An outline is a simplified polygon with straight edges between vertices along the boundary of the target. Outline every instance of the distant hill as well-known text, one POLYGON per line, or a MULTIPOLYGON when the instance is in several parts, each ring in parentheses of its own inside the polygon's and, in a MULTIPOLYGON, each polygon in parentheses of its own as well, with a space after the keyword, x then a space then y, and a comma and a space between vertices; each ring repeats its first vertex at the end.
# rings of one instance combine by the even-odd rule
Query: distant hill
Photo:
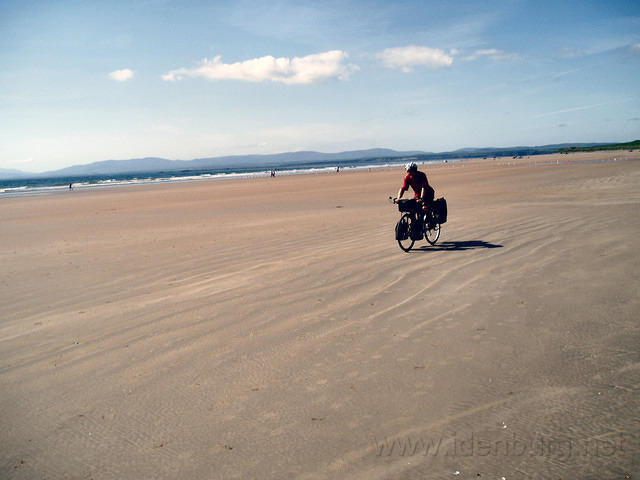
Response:
POLYGON ((577 144, 554 144, 539 146, 525 146, 477 148, 465 148, 443 154, 444 155, 463 155, 465 158, 471 156, 475 157, 480 156, 511 156, 515 155, 522 156, 556 153, 563 149, 575 147, 580 148, 586 148, 599 144, 593 143, 581 143, 577 144))
POLYGON ((612 144, 598 144, 590 146, 578 146, 574 145, 570 146, 560 149, 560 153, 579 152, 595 151, 618 150, 636 149, 640 149, 640 140, 635 140, 631 142, 612 144))
POLYGON ((64 168, 58 170, 45 172, 39 175, 52 177, 61 176, 66 176, 71 177, 75 176, 96 175, 105 175, 124 173, 146 172, 168 170, 168 171, 180 169, 185 162, 152 157, 123 160, 109 160, 96 162, 85 165, 78 165, 64 168))
POLYGON ((7 179, 19 179, 33 176, 33 174, 14 169, 4 169, 0 168, 0 178, 7 179))
POLYGON ((41 173, 30 173, 17 170, 0 169, 0 178, 7 179, 37 178, 44 177, 69 177, 95 175, 109 175, 151 172, 164 172, 214 169, 225 168, 280 168, 296 164, 308 164, 333 162, 337 164, 358 160, 390 161, 410 158, 416 161, 429 161, 462 158, 485 157, 524 156, 570 151, 584 151, 585 149, 640 148, 640 141, 619 144, 577 143, 556 144, 539 146, 494 147, 482 148, 464 148, 449 152, 399 151, 382 148, 331 153, 304 151, 259 155, 241 155, 200 158, 189 160, 172 160, 155 157, 151 157, 123 160, 106 160, 84 165, 76 165, 58 170, 41 173))
MULTIPOLYGON (((245 168, 250 167, 276 168, 294 164, 311 164, 315 162, 341 162, 359 159, 374 158, 399 158, 416 155, 425 154, 425 152, 417 151, 402 152, 389 149, 377 148, 376 149, 360 150, 335 153, 325 153, 309 151, 304 151, 262 155, 243 155, 201 158, 190 160, 171 160, 155 157, 151 157, 123 160, 106 160, 84 165, 77 165, 57 170, 34 174, 28 174, 22 171, 23 176, 36 177, 68 177, 94 175, 108 175, 166 171, 198 170, 231 167, 245 168)), ((0 171, 0 178, 8 178, 2 176, 0 171)))
POLYGON ((394 158, 425 154, 421 151, 397 151, 390 149, 376 148, 374 149, 350 151, 335 153, 325 153, 310 151, 303 151, 261 155, 245 155, 205 158, 181 162, 181 168, 216 168, 232 166, 237 167, 281 167, 298 163, 310 164, 318 162, 338 162, 374 158, 394 158))

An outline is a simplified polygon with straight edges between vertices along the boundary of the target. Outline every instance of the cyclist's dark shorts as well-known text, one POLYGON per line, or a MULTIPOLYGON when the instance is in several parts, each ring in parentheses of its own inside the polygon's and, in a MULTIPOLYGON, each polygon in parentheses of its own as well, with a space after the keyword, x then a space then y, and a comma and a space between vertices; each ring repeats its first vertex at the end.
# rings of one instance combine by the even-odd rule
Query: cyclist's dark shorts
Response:
POLYGON ((433 202, 434 198, 434 193, 435 193, 433 188, 429 186, 426 190, 425 188, 424 199, 425 203, 430 204, 433 202))

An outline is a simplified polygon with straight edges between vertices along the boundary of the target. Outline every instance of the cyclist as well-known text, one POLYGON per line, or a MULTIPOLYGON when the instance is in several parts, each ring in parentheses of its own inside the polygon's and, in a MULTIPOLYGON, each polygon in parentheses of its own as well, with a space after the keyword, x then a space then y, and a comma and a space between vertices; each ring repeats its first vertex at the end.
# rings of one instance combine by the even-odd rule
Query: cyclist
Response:
MULTIPOLYGON (((411 186, 414 192, 414 198, 418 200, 422 205, 422 209, 425 214, 427 213, 434 199, 434 190, 429 184, 426 174, 418 170, 418 165, 414 162, 410 162, 405 165, 406 175, 402 186, 399 190, 396 198, 393 199, 395 204, 411 186)), ((417 210, 415 213, 415 219, 418 219, 417 210)))

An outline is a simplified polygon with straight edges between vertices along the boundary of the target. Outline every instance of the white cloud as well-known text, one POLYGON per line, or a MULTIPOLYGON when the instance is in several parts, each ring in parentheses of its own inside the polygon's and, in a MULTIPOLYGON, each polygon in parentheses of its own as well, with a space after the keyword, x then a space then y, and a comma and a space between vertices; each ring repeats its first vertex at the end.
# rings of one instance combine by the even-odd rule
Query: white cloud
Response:
POLYGON ((578 57, 582 57, 588 54, 587 53, 586 51, 578 48, 568 47, 563 47, 561 51, 561 55, 565 57, 571 57, 569 58, 578 57))
POLYGON ((270 81, 288 84, 312 84, 335 78, 342 80, 347 79, 352 72, 359 67, 344 63, 348 57, 347 53, 339 50, 335 50, 322 53, 299 57, 290 58, 267 56, 229 64, 221 62, 221 56, 216 56, 212 60, 204 59, 198 67, 190 69, 184 68, 173 70, 162 76, 163 81, 170 81, 180 80, 184 77, 202 77, 212 80, 219 80, 230 79, 254 82, 270 81))
POLYGON ((34 159, 32 157, 28 157, 26 158, 18 159, 11 162, 11 164, 16 165, 22 168, 34 163, 34 159))
POLYGON ((483 58, 488 58, 495 61, 508 60, 516 60, 521 57, 517 54, 507 53, 497 49, 481 49, 477 50, 472 54, 462 58, 462 60, 467 61, 471 61, 483 58))
POLYGON ((282 125, 247 131, 235 134, 236 142, 234 150, 241 154, 249 151, 253 153, 274 153, 290 151, 309 150, 328 152, 335 152, 359 148, 363 145, 372 146, 377 144, 380 140, 380 132, 369 132, 361 126, 353 125, 349 122, 335 122, 328 123, 319 122, 315 123, 288 125, 282 125))
POLYGON ((609 102, 606 102, 588 105, 570 108, 551 112, 544 113, 532 116, 531 118, 535 119, 550 116, 567 113, 578 111, 586 110, 602 106, 609 105, 613 103, 617 103, 620 101, 613 101, 609 102))
POLYGON ((440 68, 450 66, 453 62, 453 56, 446 54, 443 50, 422 46, 412 46, 389 48, 384 50, 375 55, 382 61, 383 65, 389 68, 400 68, 403 72, 408 73, 412 71, 412 67, 419 66, 424 66, 432 68, 440 68))
POLYGON ((129 80, 134 77, 134 73, 132 70, 128 69, 120 69, 109 73, 109 77, 114 80, 119 82, 123 82, 129 80))
POLYGON ((637 43, 629 45, 629 48, 631 52, 636 54, 640 54, 640 43, 637 43))

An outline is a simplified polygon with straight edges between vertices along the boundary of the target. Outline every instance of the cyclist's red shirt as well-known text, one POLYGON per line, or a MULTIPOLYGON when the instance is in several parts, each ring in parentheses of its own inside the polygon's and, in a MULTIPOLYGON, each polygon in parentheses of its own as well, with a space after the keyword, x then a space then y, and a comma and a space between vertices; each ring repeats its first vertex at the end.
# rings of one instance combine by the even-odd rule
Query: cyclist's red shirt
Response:
POLYGON ((426 200, 431 200, 434 198, 429 198, 429 196, 433 197, 433 194, 429 195, 429 191, 433 192, 433 190, 430 186, 426 174, 420 171, 416 171, 412 173, 411 172, 406 175, 402 186, 402 190, 404 191, 408 190, 409 186, 413 189, 415 193, 414 198, 419 198, 422 189, 424 186, 426 200))

